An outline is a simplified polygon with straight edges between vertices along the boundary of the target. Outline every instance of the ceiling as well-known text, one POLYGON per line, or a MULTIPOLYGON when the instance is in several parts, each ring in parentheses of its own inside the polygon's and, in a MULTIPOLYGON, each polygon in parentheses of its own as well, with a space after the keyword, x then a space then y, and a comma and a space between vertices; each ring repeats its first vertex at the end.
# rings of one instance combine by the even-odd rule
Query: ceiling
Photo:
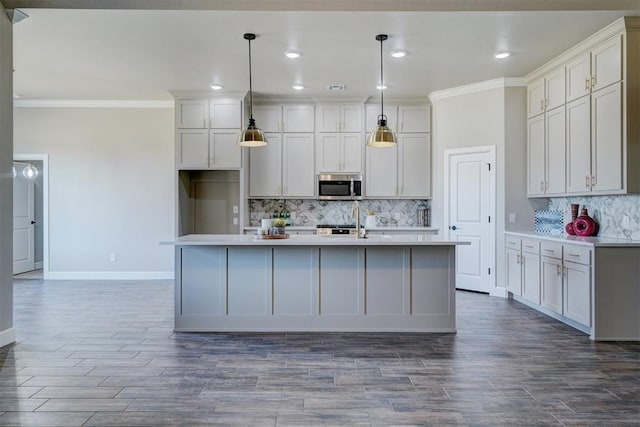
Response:
POLYGON ((152 9, 150 1, 57 1, 1 0, 8 8, 21 7, 30 17, 14 25, 14 93, 23 99, 104 100, 171 100, 170 91, 201 91, 220 96, 247 92, 248 86, 248 47, 242 33, 253 32, 258 36, 252 44, 253 86, 256 96, 308 99, 365 99, 378 93, 375 87, 380 77, 380 45, 375 39, 375 34, 386 33, 390 36, 384 44, 385 97, 424 97, 434 91, 501 77, 522 77, 547 61, 621 16, 640 15, 640 1, 498 1, 486 0, 408 1, 344 0, 340 2, 307 0, 291 1, 264 0, 260 8, 257 1, 181 1, 157 0, 154 6, 162 6, 165 10, 152 9), (505 60, 494 60, 493 52, 508 49, 513 55, 505 60), (389 51, 402 48, 409 53, 404 59, 390 58, 389 51), (297 60, 286 59, 285 50, 299 50, 303 55, 297 60), (328 84, 345 84, 347 89, 341 92, 327 91, 328 84), (545 4, 556 8, 564 4, 574 10, 545 10, 545 4), (604 9, 603 2, 608 10, 579 10, 579 4, 604 9), (90 4, 108 9, 63 9, 67 7, 86 7, 90 4), (213 82, 225 87, 215 94, 209 87, 213 82), (293 83, 301 83, 306 88, 299 92, 292 90, 293 83), (391 6, 395 11, 380 11, 391 6))

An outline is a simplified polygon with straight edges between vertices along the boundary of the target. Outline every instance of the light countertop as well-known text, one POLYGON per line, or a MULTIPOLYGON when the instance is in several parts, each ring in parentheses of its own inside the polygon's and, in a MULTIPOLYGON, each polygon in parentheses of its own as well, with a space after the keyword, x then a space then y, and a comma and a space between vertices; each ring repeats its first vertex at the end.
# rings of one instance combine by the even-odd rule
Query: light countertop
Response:
POLYGON ((257 239, 252 235, 229 234, 221 235, 192 234, 179 237, 174 241, 160 243, 164 245, 187 246, 303 246, 438 246, 467 245, 471 242, 448 240, 436 235, 423 234, 399 235, 371 235, 366 238, 357 239, 353 236, 342 236, 292 235, 286 239, 257 239))
MULTIPOLYGON (((427 232, 438 232, 440 228, 434 227, 408 226, 393 225, 386 226, 364 227, 369 231, 382 231, 387 232, 400 231, 427 232)), ((315 231, 317 226, 287 226, 286 229, 293 231, 315 231)), ((242 230, 249 231, 253 231, 261 227, 255 226, 245 226, 242 230)))
POLYGON ((640 240, 632 240, 602 237, 597 237, 575 236, 565 234, 557 236, 537 234, 533 232, 511 232, 509 231, 504 234, 527 238, 532 238, 557 242, 574 244, 591 247, 640 247, 640 240))

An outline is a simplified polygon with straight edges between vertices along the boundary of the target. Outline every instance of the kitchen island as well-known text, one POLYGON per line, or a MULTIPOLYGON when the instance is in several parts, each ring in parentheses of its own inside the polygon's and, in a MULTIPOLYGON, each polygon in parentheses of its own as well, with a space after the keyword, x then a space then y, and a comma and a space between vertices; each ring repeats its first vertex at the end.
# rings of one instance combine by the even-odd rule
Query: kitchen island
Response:
POLYGON ((292 331, 455 332, 455 247, 468 242, 446 240, 433 235, 379 235, 360 240, 354 237, 325 237, 313 235, 295 235, 279 240, 257 240, 253 235, 187 235, 167 244, 175 244, 175 331, 292 331))

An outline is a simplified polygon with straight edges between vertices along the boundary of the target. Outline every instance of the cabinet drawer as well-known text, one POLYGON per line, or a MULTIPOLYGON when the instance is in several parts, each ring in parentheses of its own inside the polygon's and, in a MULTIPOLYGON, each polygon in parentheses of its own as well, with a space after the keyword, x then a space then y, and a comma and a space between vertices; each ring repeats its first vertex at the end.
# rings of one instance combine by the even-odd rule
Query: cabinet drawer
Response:
POLYGON ((541 244, 541 255, 558 259, 562 259, 562 244, 558 243, 543 241, 541 244))
POLYGON ((564 245, 564 260, 581 264, 586 265, 591 265, 591 251, 589 248, 573 245, 564 245))
POLYGON ((506 236, 505 241, 505 247, 507 248, 520 250, 521 248, 521 239, 517 237, 511 236, 506 236))
POLYGON ((533 254, 540 254, 540 242, 536 240, 526 239, 522 239, 522 252, 525 252, 533 254))

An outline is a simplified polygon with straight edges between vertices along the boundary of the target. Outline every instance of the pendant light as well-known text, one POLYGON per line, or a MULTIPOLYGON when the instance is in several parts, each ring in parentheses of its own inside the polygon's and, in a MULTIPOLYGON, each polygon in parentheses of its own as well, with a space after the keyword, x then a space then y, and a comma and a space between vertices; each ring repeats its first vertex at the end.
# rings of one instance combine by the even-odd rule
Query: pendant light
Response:
POLYGON ((367 146, 372 147, 395 147, 397 144, 396 136, 387 125, 387 118, 384 114, 384 97, 383 60, 383 42, 389 37, 385 34, 380 34, 376 36, 376 40, 380 42, 380 82, 381 106, 381 113, 378 117, 377 125, 375 129, 371 131, 370 135, 367 141, 367 146))
POLYGON ((258 147, 267 145, 266 137, 262 131, 255 125, 255 121, 252 114, 252 85, 251 62, 251 41, 255 39, 257 35, 250 33, 245 33, 243 37, 249 44, 249 119, 249 123, 246 129, 241 132, 238 137, 237 144, 242 147, 258 147))

